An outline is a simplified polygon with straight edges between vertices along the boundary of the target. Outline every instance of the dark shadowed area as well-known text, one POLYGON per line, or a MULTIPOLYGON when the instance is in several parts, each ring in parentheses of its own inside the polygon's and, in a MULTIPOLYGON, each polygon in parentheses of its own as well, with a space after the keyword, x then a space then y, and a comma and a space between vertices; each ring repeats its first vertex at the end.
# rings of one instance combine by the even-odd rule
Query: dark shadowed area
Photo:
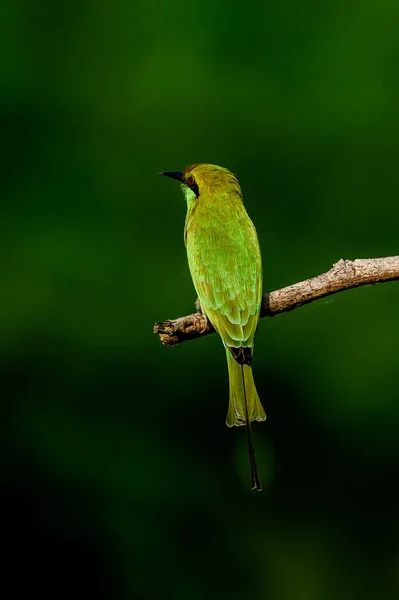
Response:
POLYGON ((0 138, 1 242, 0 351, 4 588, 12 587, 17 597, 124 599, 337 600, 399 597, 399 282, 350 291, 259 323, 253 365, 255 380, 269 419, 253 429, 264 492, 251 494, 245 429, 225 427, 228 387, 225 354, 216 334, 172 348, 163 348, 152 332, 153 323, 193 312, 195 298, 183 242, 185 207, 178 183, 157 176, 162 170, 181 170, 191 163, 206 162, 227 166, 238 175, 248 211, 257 228, 263 255, 265 292, 326 272, 339 258, 364 258, 399 254, 398 166, 399 144, 399 5, 395 0, 282 3, 203 2, 199 5, 164 2, 15 0, 0 7, 0 138))

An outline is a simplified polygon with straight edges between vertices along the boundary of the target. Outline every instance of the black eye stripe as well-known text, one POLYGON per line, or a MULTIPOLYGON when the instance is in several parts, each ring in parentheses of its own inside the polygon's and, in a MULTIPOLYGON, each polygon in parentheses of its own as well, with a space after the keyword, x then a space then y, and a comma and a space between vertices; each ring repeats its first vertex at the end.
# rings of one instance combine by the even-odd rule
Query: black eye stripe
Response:
POLYGON ((187 182, 188 187, 194 192, 197 197, 199 197, 199 189, 197 184, 193 176, 190 176, 187 182))

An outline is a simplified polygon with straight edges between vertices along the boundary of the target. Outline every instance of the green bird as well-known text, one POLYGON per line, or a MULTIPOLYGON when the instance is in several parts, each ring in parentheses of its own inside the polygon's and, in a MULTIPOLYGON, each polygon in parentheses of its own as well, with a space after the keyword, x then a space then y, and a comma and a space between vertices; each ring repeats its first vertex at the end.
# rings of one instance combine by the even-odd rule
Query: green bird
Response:
POLYGON ((226 421, 227 426, 246 426, 251 470, 252 489, 261 490, 251 430, 251 421, 262 421, 267 418, 258 396, 254 382, 251 365, 255 335, 259 318, 262 294, 262 266, 260 249, 256 230, 244 207, 241 189, 236 176, 226 168, 209 164, 197 164, 189 167, 183 172, 171 171, 160 174, 179 180, 187 202, 187 211, 184 234, 190 272, 199 300, 202 313, 211 323, 221 338, 226 350, 229 378, 229 406, 226 421))

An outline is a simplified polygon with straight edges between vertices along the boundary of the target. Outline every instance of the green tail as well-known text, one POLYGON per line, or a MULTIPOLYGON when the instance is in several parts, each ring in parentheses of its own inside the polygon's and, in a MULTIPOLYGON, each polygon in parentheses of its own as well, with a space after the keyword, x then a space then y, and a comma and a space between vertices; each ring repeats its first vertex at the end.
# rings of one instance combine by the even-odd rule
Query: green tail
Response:
POLYGON ((251 366, 247 365, 241 365, 232 357, 228 349, 226 348, 228 366, 230 390, 229 406, 226 423, 229 427, 236 426, 246 426, 251 469, 252 489, 262 490, 257 469, 255 453, 252 438, 251 421, 262 421, 266 419, 266 415, 258 396, 253 378, 251 366))
POLYGON ((249 421, 263 421, 267 418, 256 390, 251 367, 247 365, 241 365, 234 359, 226 347, 228 367, 230 390, 228 415, 227 413, 226 423, 229 427, 236 426, 243 426, 247 424, 247 416, 249 421))

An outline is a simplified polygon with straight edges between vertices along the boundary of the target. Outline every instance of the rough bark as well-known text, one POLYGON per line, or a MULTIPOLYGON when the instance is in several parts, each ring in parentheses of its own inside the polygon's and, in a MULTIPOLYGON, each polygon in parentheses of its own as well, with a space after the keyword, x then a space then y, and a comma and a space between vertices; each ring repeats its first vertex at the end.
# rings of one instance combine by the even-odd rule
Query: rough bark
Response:
MULTIPOLYGON (((287 312, 316 300, 342 291, 361 286, 399 280, 399 256, 392 257, 348 260, 340 260, 328 271, 317 276, 263 295, 260 317, 272 317, 283 312, 287 312)), ((213 326, 198 312, 187 316, 154 324, 154 333, 158 334, 162 343, 167 346, 175 345, 187 340, 195 339, 215 332, 213 326)))

